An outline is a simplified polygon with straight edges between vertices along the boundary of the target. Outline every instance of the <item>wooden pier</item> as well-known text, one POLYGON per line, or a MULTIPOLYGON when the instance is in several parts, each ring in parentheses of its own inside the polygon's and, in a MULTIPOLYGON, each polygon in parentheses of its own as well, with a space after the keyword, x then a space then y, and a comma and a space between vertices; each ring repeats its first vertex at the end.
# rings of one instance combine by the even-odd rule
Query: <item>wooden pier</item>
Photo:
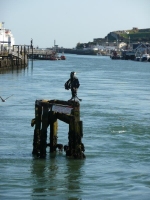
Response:
POLYGON ((8 69, 19 68, 26 67, 28 65, 27 52, 27 48, 29 48, 29 46, 21 45, 14 45, 12 50, 5 51, 1 51, 0 54, 0 70, 4 70, 8 69))
POLYGON ((73 101, 50 100, 36 100, 35 103, 35 117, 31 122, 31 126, 35 125, 33 141, 33 149, 32 153, 36 156, 41 158, 45 158, 46 156, 46 148, 50 146, 50 152, 52 153, 56 151, 57 147, 61 150, 62 150, 63 145, 57 143, 58 136, 57 135, 58 123, 58 119, 68 124, 69 125, 68 140, 69 140, 67 145, 64 145, 64 151, 66 152, 66 156, 69 157, 74 158, 81 159, 85 158, 84 151, 84 146, 81 140, 82 140, 83 134, 83 124, 81 120, 80 122, 80 106, 79 102, 73 101), (50 133, 49 141, 47 143, 47 130, 50 125, 49 129, 50 133))
POLYGON ((55 50, 43 49, 44 50, 40 49, 32 49, 34 50, 29 50, 28 54, 28 58, 30 59, 37 60, 64 60, 67 58, 62 54, 60 57, 59 55, 55 50))

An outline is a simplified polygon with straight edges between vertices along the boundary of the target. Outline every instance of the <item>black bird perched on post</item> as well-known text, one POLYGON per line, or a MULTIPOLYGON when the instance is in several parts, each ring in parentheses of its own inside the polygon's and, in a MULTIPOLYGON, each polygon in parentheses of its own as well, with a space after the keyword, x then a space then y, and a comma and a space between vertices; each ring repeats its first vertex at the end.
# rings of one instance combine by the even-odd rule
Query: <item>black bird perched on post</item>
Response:
POLYGON ((5 99, 3 99, 0 95, 0 97, 2 101, 3 102, 4 102, 9 98, 12 96, 14 95, 12 95, 10 96, 5 99))
POLYGON ((66 85, 64 85, 66 90, 72 89, 71 90, 72 96, 70 100, 74 100, 73 99, 75 100, 76 96, 80 101, 82 100, 77 97, 77 91, 80 85, 79 82, 78 78, 74 75, 77 73, 73 71, 73 72, 70 73, 70 79, 68 79, 68 81, 64 84, 66 85))

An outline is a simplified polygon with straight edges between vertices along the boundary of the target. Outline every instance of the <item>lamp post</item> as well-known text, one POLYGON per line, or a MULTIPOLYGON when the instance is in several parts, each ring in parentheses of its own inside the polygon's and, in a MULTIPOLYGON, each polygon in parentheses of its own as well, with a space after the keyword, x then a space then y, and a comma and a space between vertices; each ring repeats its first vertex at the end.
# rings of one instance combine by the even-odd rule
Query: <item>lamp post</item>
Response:
POLYGON ((3 51, 4 49, 4 22, 2 22, 3 26, 3 51))
POLYGON ((33 39, 31 37, 31 42, 32 54, 32 67, 33 65, 33 39))

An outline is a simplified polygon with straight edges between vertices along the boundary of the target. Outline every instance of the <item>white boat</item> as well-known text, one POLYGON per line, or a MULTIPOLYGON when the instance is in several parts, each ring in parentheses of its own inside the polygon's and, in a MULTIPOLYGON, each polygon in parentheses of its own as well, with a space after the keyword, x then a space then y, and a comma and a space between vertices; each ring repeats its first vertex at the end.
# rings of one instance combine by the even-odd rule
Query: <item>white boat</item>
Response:
POLYGON ((141 61, 141 57, 139 56, 138 56, 134 59, 137 61, 141 61))
POLYGON ((141 58, 141 61, 148 61, 150 59, 150 55, 148 54, 143 54, 141 58))

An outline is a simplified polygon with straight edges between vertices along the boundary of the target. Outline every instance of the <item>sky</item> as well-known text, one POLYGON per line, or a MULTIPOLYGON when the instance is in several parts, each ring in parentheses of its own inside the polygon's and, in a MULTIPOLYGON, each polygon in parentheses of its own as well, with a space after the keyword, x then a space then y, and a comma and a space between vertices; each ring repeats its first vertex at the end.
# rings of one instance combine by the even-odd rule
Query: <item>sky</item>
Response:
POLYGON ((113 31, 122 30, 129 30, 134 27, 138 27, 139 29, 146 28, 150 28, 150 0, 0 0, 0 22, 4 22, 4 28, 10 29, 15 39, 15 45, 29 45, 32 37, 33 41, 33 47, 46 48, 54 46, 54 40, 56 45, 66 48, 72 48, 76 47, 77 43, 85 43, 92 42, 94 38, 104 38, 108 34, 113 31))

